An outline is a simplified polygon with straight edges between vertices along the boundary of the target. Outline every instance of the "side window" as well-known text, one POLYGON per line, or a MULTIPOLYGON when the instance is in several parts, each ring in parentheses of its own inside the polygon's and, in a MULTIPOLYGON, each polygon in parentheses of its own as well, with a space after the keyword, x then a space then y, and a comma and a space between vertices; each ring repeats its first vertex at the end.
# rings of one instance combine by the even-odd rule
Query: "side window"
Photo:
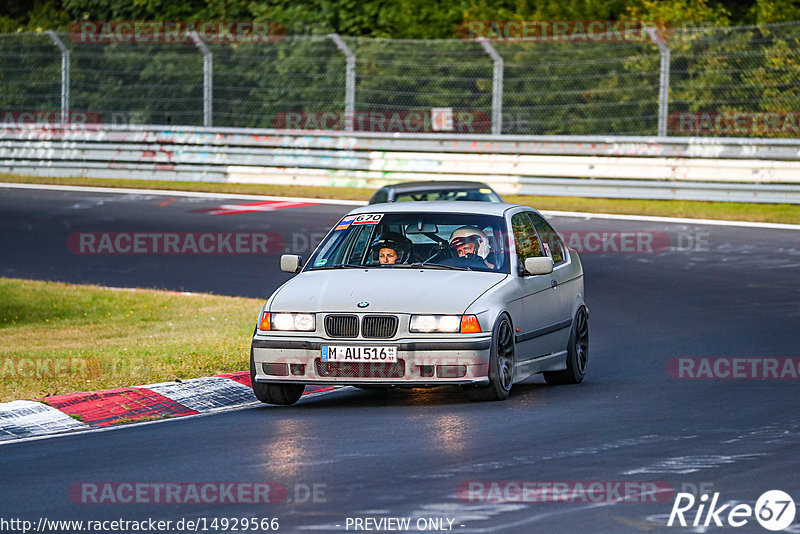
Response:
MULTIPOLYGON (((358 233, 351 247, 351 250, 349 256, 349 261, 343 263, 364 264, 364 256, 371 241, 372 232, 371 231, 370 225, 365 225, 360 228, 358 233)), ((368 257, 366 261, 370 261, 368 257)))
POLYGON ((529 215, 544 244, 545 249, 548 250, 549 254, 552 258, 555 265, 565 262, 564 246, 561 238, 555 230, 541 216, 536 213, 528 212, 529 215))
POLYGON ((526 216, 525 212, 521 212, 512 216, 511 221, 518 259, 518 272, 522 273, 525 260, 530 257, 537 257, 543 255, 539 240, 530 219, 526 216))

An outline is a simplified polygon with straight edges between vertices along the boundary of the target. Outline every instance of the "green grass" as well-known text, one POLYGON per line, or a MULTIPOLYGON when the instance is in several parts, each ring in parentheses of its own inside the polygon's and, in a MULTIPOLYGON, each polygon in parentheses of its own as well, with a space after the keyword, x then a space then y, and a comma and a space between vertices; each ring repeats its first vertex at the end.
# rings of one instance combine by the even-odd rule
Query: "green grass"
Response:
MULTIPOLYGON (((720 202, 679 201, 539 196, 503 195, 507 201, 531 206, 541 210, 578 211, 585 212, 696 218, 796 224, 800 224, 800 205, 720 202)), ((215 183, 87 178, 60 178, 32 177, 4 174, 0 174, 0 182, 8 182, 154 189, 163 189, 261 195, 288 196, 331 199, 358 200, 367 201, 375 190, 364 188, 347 188, 215 183)))
POLYGON ((208 295, 183 295, 151 290, 131 291, 109 290, 100 287, 0 278, 0 401, 38 398, 50 395, 136 385, 246 370, 249 362, 249 342, 262 300, 208 295))

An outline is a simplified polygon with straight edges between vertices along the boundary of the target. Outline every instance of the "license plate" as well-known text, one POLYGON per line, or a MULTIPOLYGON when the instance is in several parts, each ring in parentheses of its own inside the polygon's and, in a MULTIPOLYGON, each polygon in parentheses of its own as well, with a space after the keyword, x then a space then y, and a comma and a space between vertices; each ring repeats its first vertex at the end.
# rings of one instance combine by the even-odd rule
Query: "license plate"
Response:
POLYGON ((397 362, 397 348, 393 346, 384 346, 380 347, 370 346, 331 346, 323 345, 321 348, 321 361, 326 362, 388 362, 392 363, 397 362))

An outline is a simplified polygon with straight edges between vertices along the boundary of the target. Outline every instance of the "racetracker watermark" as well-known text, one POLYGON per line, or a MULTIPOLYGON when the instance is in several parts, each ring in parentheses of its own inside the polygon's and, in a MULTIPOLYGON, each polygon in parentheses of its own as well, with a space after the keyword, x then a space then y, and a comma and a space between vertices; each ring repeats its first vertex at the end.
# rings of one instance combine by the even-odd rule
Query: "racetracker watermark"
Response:
POLYGON ((486 112, 478 110, 454 110, 447 108, 432 108, 430 109, 385 111, 386 110, 364 110, 349 114, 339 110, 315 111, 291 111, 279 112, 273 116, 272 126, 277 129, 302 130, 345 130, 352 122, 352 128, 357 131, 386 132, 444 132, 467 133, 488 133, 491 129, 491 116, 486 112))
POLYGON ((762 357, 758 358, 736 357, 679 357, 668 360, 666 368, 669 377, 675 379, 736 380, 748 379, 757 380, 773 380, 800 379, 800 358, 784 357, 762 357))
POLYGON ((79 127, 89 129, 99 129, 105 121, 102 114, 91 111, 75 111, 63 112, 59 110, 0 110, 0 129, 37 128, 45 127, 56 124, 67 124, 72 127, 79 127))
MULTIPOLYGON (((670 236, 664 232, 648 231, 593 231, 573 231, 561 232, 560 234, 566 245, 580 253, 657 253, 669 250, 671 245, 670 236)), ((549 242, 549 247, 553 251, 553 243, 549 242)))
MULTIPOLYGON (((669 233, 656 231, 634 230, 628 231, 583 230, 579 231, 563 231, 558 234, 566 246, 581 254, 608 253, 633 254, 645 254, 669 252, 706 252, 711 250, 709 244, 710 233, 701 231, 669 233)), ((286 236, 286 253, 302 254, 313 252, 326 235, 324 232, 311 231, 307 232, 294 232, 286 236)), ((546 243, 550 250, 554 250, 554 236, 550 236, 546 243)))
POLYGON ((795 137, 800 135, 800 111, 764 112, 734 111, 684 111, 670 113, 668 119, 668 128, 671 133, 682 134, 735 135, 747 134, 768 135, 786 135, 795 137))
MULTIPOLYGON (((401 359, 397 359, 384 349, 367 354, 359 352, 353 346, 333 345, 326 345, 319 358, 309 365, 308 358, 301 356, 269 356, 269 361, 262 362, 259 352, 264 347, 259 345, 259 340, 255 339, 253 345, 256 352, 255 361, 258 372, 268 376, 287 377, 291 376, 295 378, 308 376, 313 383, 313 377, 367 379, 400 379, 406 376, 416 379, 460 379, 485 376, 488 371, 488 361, 482 358, 467 356, 416 356, 413 361, 407 364, 401 359)), ((264 317, 269 314, 263 314, 259 331, 267 330, 264 317)))
POLYGON ((144 43, 191 44, 199 41, 218 44, 247 43, 273 43, 282 40, 285 35, 285 27, 279 22, 269 21, 92 21, 77 21, 69 25, 68 32, 69 37, 73 42, 89 44, 128 43, 144 43))
POLYGON ((236 504, 314 503, 326 503, 326 484, 296 483, 288 486, 278 482, 207 482, 82 482, 71 485, 69 489, 69 497, 72 502, 79 504, 155 504, 172 505, 195 504, 207 505, 236 504))
POLYGON ((486 41, 534 41, 601 42, 635 41, 640 42, 652 42, 649 31, 656 31, 658 39, 665 40, 671 35, 671 24, 660 21, 644 21, 632 20, 628 21, 610 20, 468 20, 461 23, 456 30, 457 38, 467 41, 479 40, 486 41))
POLYGON ((69 357, 6 357, 0 358, 0 380, 38 379, 91 378, 100 376, 103 372, 101 360, 96 359, 69 357))
POLYGON ((283 252, 285 243, 281 234, 273 232, 82 232, 71 234, 67 240, 67 248, 75 255, 112 255, 131 254, 154 255, 159 254, 172 255, 185 254, 202 255, 225 254, 278 254, 283 252))
POLYGON ((463 502, 496 503, 645 503, 670 502, 675 491, 669 483, 658 481, 612 481, 584 480, 582 481, 472 481, 462 482, 456 489, 457 498, 463 502))

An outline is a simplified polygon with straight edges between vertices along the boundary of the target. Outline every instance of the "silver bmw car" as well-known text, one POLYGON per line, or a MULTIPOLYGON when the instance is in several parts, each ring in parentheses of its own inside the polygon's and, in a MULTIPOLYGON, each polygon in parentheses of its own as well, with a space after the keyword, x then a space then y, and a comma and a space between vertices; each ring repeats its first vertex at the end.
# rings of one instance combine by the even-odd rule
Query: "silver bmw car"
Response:
POLYGON ((361 387, 431 387, 448 385, 461 387, 471 400, 505 400, 514 384, 541 372, 548 384, 580 383, 585 376, 588 354, 588 310, 584 300, 583 269, 578 256, 537 211, 525 206, 482 202, 418 202, 362 206, 350 212, 333 227, 305 264, 298 255, 281 256, 281 270, 298 274, 275 291, 261 308, 252 340, 250 366, 253 391, 261 402, 288 405, 298 401, 306 384, 351 385, 361 387))

